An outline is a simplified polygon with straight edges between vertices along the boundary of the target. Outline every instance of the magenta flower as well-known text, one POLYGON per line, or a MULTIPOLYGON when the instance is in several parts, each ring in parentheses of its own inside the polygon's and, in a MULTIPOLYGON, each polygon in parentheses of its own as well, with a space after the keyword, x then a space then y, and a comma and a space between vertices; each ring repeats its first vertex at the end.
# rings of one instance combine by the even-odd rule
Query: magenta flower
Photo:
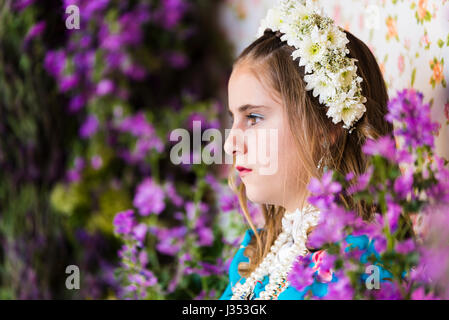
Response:
POLYGON ((200 275, 200 276, 219 275, 223 274, 225 272, 224 265, 222 259, 217 259, 217 264, 213 264, 201 261, 197 263, 200 267, 199 269, 195 269, 196 273, 200 275))
POLYGON ((153 18, 159 23, 166 29, 171 29, 177 26, 184 15, 188 8, 188 3, 184 0, 163 0, 162 3, 163 6, 157 11, 153 14, 153 18))
POLYGON ((425 288, 423 287, 419 287, 412 293, 411 298, 413 300, 440 300, 431 292, 430 292, 426 294, 425 292, 425 288))
POLYGON ((128 210, 117 213, 113 221, 113 224, 115 228, 115 232, 119 234, 125 235, 125 236, 130 234, 136 222, 134 218, 134 213, 132 209, 128 210))
POLYGON ((348 194, 353 194, 364 190, 367 188, 372 176, 374 170, 372 166, 370 166, 365 173, 361 174, 357 179, 357 182, 354 184, 349 186, 347 189, 348 194))
POLYGON ((292 287, 299 291, 303 291, 303 290, 314 282, 314 275, 315 271, 308 265, 310 264, 309 257, 299 256, 295 261, 293 265, 291 270, 288 275, 288 280, 292 287))
POLYGON ((387 199, 387 206, 388 208, 386 214, 386 219, 388 222, 390 230, 394 233, 397 229, 398 225, 398 220, 402 210, 402 207, 396 203, 391 199, 387 199))
POLYGON ((32 26, 28 32, 26 36, 24 42, 26 46, 32 39, 33 39, 41 35, 42 35, 45 30, 46 26, 46 22, 45 21, 41 21, 32 26))
POLYGON ((148 227, 147 226, 145 223, 141 223, 139 224, 133 228, 133 235, 140 245, 142 245, 144 241, 148 227))
POLYGON ((220 198, 220 207, 223 212, 227 212, 238 209, 239 207, 239 201, 237 195, 233 193, 234 194, 223 194, 220 198))
POLYGON ((397 242, 395 246, 395 250, 399 253, 403 254, 407 254, 415 250, 416 246, 415 241, 412 239, 408 239, 406 240, 401 242, 397 242))
POLYGON ((328 283, 328 290, 327 294, 320 299, 327 300, 352 300, 354 296, 354 290, 352 286, 349 278, 340 270, 335 272, 338 279, 338 281, 328 283))
POLYGON ((76 112, 80 110, 81 108, 85 106, 86 102, 86 100, 84 96, 80 95, 77 95, 72 98, 71 99, 69 103, 69 107, 68 107, 70 112, 76 112))
POLYGON ((89 115, 81 127, 79 133, 82 138, 88 138, 95 134, 98 129, 99 123, 98 118, 94 115, 89 115))
POLYGON ((431 166, 433 171, 435 171, 435 178, 437 179, 437 183, 431 186, 426 191, 430 199, 431 203, 438 203, 445 204, 449 205, 449 171, 444 164, 444 159, 439 157, 436 154, 434 157, 434 161, 431 166))
POLYGON ((64 69, 66 61, 66 56, 64 51, 60 50, 56 51, 48 51, 45 57, 44 66, 47 72, 56 78, 58 78, 64 69))
POLYGON ((374 249, 380 254, 381 254, 386 251, 387 247, 387 241, 386 237, 382 234, 372 238, 372 240, 374 244, 374 249))
POLYGON ((160 214, 165 208, 165 197, 163 189, 159 186, 150 178, 146 178, 137 188, 137 191, 133 201, 133 205, 138 209, 140 214, 144 216, 151 214, 160 214))
POLYGON ((155 130, 152 125, 148 123, 143 112, 139 112, 133 116, 127 117, 121 122, 119 126, 119 130, 123 132, 128 132, 137 137, 144 136, 149 136, 153 135, 155 130))
POLYGON ((66 75, 61 78, 59 84, 59 88, 62 93, 66 92, 78 86, 79 82, 79 78, 77 74, 72 74, 70 75, 66 75))
POLYGON ((406 170, 405 173, 400 176, 395 180, 394 185, 394 190, 396 193, 399 199, 404 199, 410 194, 414 195, 413 194, 413 171, 411 170, 406 170))
POLYGON ((174 51, 170 52, 165 53, 165 59, 172 68, 179 69, 185 68, 188 65, 189 61, 186 55, 182 53, 174 51))
POLYGON ((101 156, 97 155, 94 155, 91 159, 91 165, 93 169, 97 170, 101 168, 103 164, 103 160, 101 156))
POLYGON ((395 142, 393 138, 388 136, 384 136, 377 140, 367 139, 362 149, 366 154, 373 155, 379 155, 393 162, 396 160, 396 146, 395 142))
POLYGON ((355 217, 353 213, 347 212, 342 208, 335 205, 330 208, 331 209, 321 211, 319 221, 317 226, 310 234, 308 238, 308 245, 314 248, 321 248, 324 244, 336 242, 341 240, 344 236, 344 228, 350 221, 354 221, 355 217))
POLYGON ((102 79, 98 84, 96 90, 96 94, 100 96, 103 96, 109 94, 113 91, 115 87, 113 82, 111 80, 107 79, 102 79))
POLYGON ((316 178, 312 178, 308 186, 309 191, 312 193, 312 196, 307 199, 313 205, 321 209, 325 209, 329 207, 332 203, 335 198, 336 194, 340 192, 342 188, 340 184, 332 180, 333 173, 334 172, 330 171, 325 172, 320 180, 316 178))
POLYGON ((395 282, 387 281, 383 281, 380 285, 380 289, 376 290, 375 289, 371 290, 370 291, 371 296, 375 298, 377 300, 399 300, 403 299, 399 288, 397 283, 395 282))
POLYGON ((182 197, 178 194, 174 185, 173 182, 170 181, 166 183, 165 190, 168 198, 178 207, 183 205, 184 201, 182 197))
POLYGON ((433 135, 438 128, 438 124, 431 121, 429 104, 423 104, 423 94, 412 89, 404 89, 402 92, 398 91, 398 95, 388 103, 389 112, 386 117, 386 120, 392 123, 396 120, 403 125, 395 130, 395 134, 404 137, 405 143, 408 146, 414 148, 425 145, 432 147, 434 146, 434 139, 433 135))
POLYGON ((182 246, 184 242, 184 238, 187 232, 187 229, 184 225, 179 227, 169 228, 163 229, 165 228, 151 228, 150 231, 156 236, 159 241, 156 246, 156 249, 160 252, 164 254, 173 256, 178 253, 182 246))
POLYGON ((21 11, 25 9, 29 6, 33 4, 36 0, 17 0, 13 2, 13 8, 18 11, 21 11))

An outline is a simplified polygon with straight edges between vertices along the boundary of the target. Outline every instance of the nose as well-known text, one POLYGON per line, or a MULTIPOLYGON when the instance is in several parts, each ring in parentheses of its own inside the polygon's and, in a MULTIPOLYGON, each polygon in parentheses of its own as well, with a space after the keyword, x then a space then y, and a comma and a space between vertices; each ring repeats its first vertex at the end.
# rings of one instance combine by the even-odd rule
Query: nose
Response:
POLYGON ((224 146, 224 151, 229 155, 233 156, 237 154, 238 153, 244 154, 246 151, 244 139, 244 135, 241 129, 231 129, 227 138, 226 139, 224 146))

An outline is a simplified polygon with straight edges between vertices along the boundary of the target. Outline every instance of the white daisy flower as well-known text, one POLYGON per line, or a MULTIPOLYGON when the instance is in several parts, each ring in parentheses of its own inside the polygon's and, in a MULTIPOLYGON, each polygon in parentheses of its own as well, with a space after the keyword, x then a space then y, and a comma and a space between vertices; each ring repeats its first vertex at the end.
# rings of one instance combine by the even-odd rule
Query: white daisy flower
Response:
MULTIPOLYGON (((319 61, 323 59, 323 55, 325 52, 325 48, 318 42, 314 42, 311 38, 307 38, 302 40, 298 49, 298 53, 301 58, 301 62, 300 65, 312 64, 319 61)), ((311 67, 310 65, 305 69, 310 69, 311 67)), ((306 71, 307 74, 310 71, 306 71)))
POLYGON ((349 66, 345 68, 338 71, 340 72, 336 73, 332 73, 332 80, 335 86, 344 87, 350 86, 351 85, 354 78, 355 71, 355 67, 353 66, 349 66))
POLYGON ((319 102, 324 104, 328 97, 334 96, 336 91, 332 83, 324 72, 320 71, 315 71, 313 74, 304 76, 304 80, 305 80, 307 84, 305 88, 308 91, 313 89, 313 96, 316 97, 319 95, 319 102))

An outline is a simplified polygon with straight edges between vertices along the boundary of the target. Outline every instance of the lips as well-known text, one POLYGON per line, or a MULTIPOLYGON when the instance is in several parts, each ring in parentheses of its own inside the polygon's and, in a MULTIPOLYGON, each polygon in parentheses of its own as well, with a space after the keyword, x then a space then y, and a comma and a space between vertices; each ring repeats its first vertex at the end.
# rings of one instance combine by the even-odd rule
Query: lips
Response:
POLYGON ((247 174, 253 170, 242 166, 236 166, 236 168, 239 172, 239 175, 242 176, 247 174))

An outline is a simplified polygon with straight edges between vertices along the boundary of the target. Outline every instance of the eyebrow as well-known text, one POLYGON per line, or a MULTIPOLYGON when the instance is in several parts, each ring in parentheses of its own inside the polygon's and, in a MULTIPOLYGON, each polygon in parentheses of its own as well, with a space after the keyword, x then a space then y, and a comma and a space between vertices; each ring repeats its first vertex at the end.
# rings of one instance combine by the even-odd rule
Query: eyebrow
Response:
MULTIPOLYGON (((238 109, 239 113, 242 113, 248 110, 251 110, 261 108, 268 108, 267 106, 261 105, 256 105, 247 104, 240 106, 238 109)), ((228 111, 229 114, 232 118, 233 114, 229 109, 228 111)))

